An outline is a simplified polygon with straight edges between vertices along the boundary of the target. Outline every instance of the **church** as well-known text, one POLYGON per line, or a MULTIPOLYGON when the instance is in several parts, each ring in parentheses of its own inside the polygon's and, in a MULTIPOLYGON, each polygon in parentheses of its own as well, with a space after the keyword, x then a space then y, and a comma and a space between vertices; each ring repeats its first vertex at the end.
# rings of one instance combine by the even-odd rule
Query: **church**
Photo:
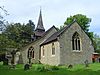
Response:
POLYGON ((84 62, 84 61, 88 60, 89 63, 93 62, 92 61, 92 55, 94 51, 94 48, 90 39, 88 36, 83 30, 77 22, 78 21, 73 21, 71 24, 66 26, 60 30, 59 30, 54 26, 53 25, 50 29, 49 28, 46 32, 43 24, 42 15, 42 13, 40 9, 39 19, 38 20, 37 26, 35 30, 35 32, 33 36, 36 39, 33 42, 26 46, 21 49, 21 51, 20 62, 25 64, 26 63, 39 63, 51 65, 64 65, 69 64, 67 65, 72 64, 72 65, 77 64, 83 64, 84 62))

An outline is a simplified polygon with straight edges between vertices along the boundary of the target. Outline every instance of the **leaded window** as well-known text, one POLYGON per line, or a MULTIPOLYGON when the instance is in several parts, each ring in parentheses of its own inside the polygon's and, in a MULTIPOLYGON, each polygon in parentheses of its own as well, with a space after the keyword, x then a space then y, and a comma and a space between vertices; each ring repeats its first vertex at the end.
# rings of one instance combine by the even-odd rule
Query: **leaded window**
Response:
POLYGON ((80 50, 81 48, 81 44, 79 43, 81 43, 79 35, 76 31, 72 37, 72 49, 75 50, 80 50))
POLYGON ((34 58, 34 48, 31 46, 28 50, 28 58, 34 58))

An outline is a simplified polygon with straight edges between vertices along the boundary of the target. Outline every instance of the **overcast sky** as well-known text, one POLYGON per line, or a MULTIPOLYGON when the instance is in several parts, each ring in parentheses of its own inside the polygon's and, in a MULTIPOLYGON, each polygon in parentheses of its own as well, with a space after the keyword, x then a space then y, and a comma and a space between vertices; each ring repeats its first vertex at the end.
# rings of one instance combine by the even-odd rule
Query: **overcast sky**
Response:
POLYGON ((52 26, 52 25, 56 25, 54 26, 58 27, 64 23, 67 17, 71 16, 69 15, 81 14, 85 15, 90 18, 92 18, 92 21, 90 25, 90 31, 94 31, 93 32, 98 34, 99 36, 100 34, 100 0, 0 0, 0 6, 5 6, 5 8, 9 13, 10 15, 6 17, 6 20, 10 22, 15 22, 26 23, 29 21, 27 20, 32 20, 35 24, 36 26, 37 24, 37 23, 39 15, 40 7, 42 8, 42 13, 44 26, 46 29, 46 30, 52 26))

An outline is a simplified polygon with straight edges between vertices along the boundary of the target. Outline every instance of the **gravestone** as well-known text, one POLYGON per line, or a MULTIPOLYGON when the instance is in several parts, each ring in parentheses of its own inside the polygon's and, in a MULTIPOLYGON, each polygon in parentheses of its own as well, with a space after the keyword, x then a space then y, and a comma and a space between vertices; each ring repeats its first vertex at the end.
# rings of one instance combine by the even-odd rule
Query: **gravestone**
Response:
POLYGON ((19 58, 20 56, 20 52, 18 51, 17 50, 15 56, 14 60, 15 58, 14 63, 15 65, 18 64, 19 58))
POLYGON ((15 62, 15 57, 16 51, 14 49, 11 53, 12 57, 11 64, 13 64, 14 66, 15 62))
POLYGON ((12 55, 6 55, 6 57, 8 60, 8 65, 11 65, 12 55))
POLYGON ((89 63, 88 60, 84 60, 86 61, 83 63, 85 63, 85 67, 89 67, 89 63))
POLYGON ((69 66, 68 64, 68 69, 74 68, 72 67, 74 66, 70 64, 69 66))
POLYGON ((30 69, 30 65, 28 63, 24 65, 24 70, 29 70, 30 69))

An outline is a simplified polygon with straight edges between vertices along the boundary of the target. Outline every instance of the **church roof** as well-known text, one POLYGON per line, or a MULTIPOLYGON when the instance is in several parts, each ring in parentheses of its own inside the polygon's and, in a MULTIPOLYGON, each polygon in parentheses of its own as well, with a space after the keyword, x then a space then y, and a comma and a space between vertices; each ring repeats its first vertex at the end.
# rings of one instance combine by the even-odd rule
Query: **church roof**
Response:
POLYGON ((58 36, 60 35, 67 29, 75 22, 77 21, 73 21, 73 23, 72 23, 69 25, 68 25, 60 30, 56 32, 52 35, 46 40, 40 45, 43 45, 49 43, 53 41, 56 41, 58 36))
POLYGON ((36 30, 44 30, 45 31, 43 24, 42 17, 42 13, 40 8, 40 12, 38 21, 37 25, 36 30))
POLYGON ((35 31, 35 36, 39 36, 42 37, 43 36, 45 32, 43 31, 39 32, 41 31, 35 31))
POLYGON ((44 35, 46 35, 51 31, 53 30, 51 29, 56 29, 58 32, 58 30, 54 25, 45 32, 44 33, 41 38, 37 39, 36 41, 44 37, 46 36, 44 35))
MULTIPOLYGON (((54 25, 46 31, 43 35, 43 36, 39 38, 32 42, 31 42, 23 47, 24 48, 26 48, 33 44, 34 43, 35 43, 44 37, 50 32, 51 32, 53 28, 54 29, 58 30, 54 25)), ((24 50, 25 49, 23 49, 23 50, 24 50)))
POLYGON ((58 32, 58 30, 54 25, 46 31, 43 36, 46 36, 44 35, 49 34, 47 33, 53 29, 56 29, 58 32))

